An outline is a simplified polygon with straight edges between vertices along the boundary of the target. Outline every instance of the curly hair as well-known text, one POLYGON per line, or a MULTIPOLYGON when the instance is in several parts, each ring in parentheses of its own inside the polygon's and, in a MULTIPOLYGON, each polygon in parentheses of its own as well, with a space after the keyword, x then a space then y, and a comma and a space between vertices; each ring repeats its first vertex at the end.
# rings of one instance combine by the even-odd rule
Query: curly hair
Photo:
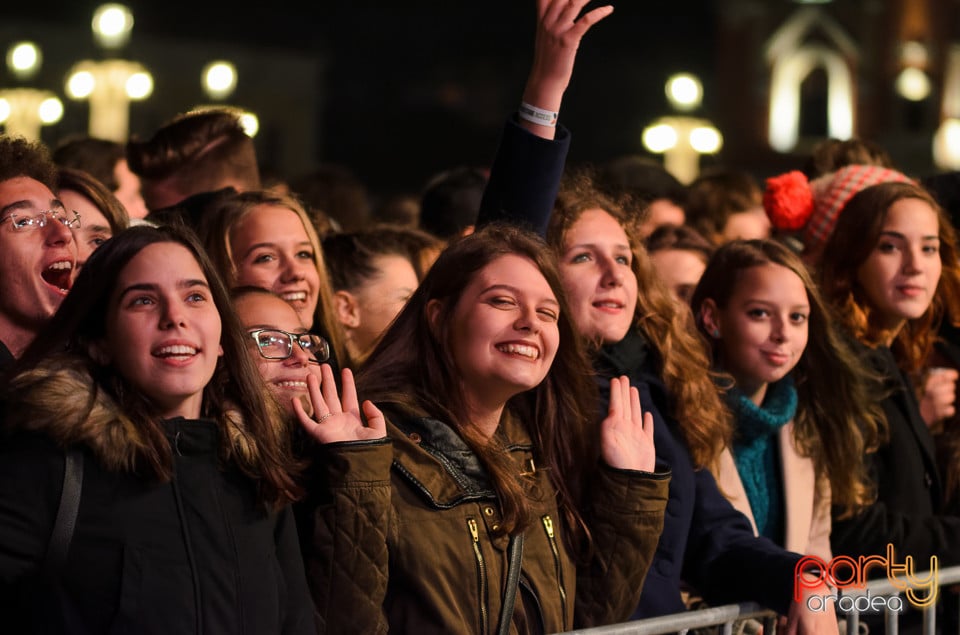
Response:
MULTIPOLYGON (((732 435, 728 411, 723 405, 710 373, 709 355, 695 332, 690 311, 676 303, 660 280, 638 236, 636 223, 617 201, 598 190, 589 170, 570 172, 564 179, 547 229, 547 240, 556 253, 563 251, 566 234, 586 210, 603 209, 625 229, 633 256, 631 267, 638 283, 638 296, 634 324, 656 353, 659 373, 668 389, 670 414, 677 420, 695 465, 699 467, 713 467, 732 435)), ((593 347, 599 347, 603 342, 592 342, 593 347)))
POLYGON ((832 503, 849 515, 871 503, 875 494, 864 460, 866 453, 876 450, 885 432, 885 421, 871 390, 872 383, 859 358, 835 325, 829 305, 824 301, 806 267, 795 253, 780 243, 770 240, 737 240, 720 247, 711 258, 690 302, 704 340, 711 343, 715 364, 723 365, 722 339, 710 337, 702 318, 703 304, 709 299, 720 309, 725 308, 737 289, 745 270, 757 267, 776 265, 792 271, 802 282, 810 308, 807 345, 791 374, 794 379, 798 395, 798 408, 793 427, 794 442, 800 453, 812 459, 818 475, 826 476, 830 482, 832 503))
POLYGON ((929 357, 938 336, 937 330, 944 316, 960 321, 960 263, 955 232, 945 212, 922 186, 913 183, 889 182, 869 187, 856 194, 847 204, 825 246, 819 272, 820 284, 824 297, 834 306, 841 321, 856 339, 872 348, 892 340, 890 347, 902 370, 916 382, 925 360, 929 357), (892 331, 878 322, 857 278, 857 271, 877 246, 889 208, 902 199, 917 199, 930 205, 938 219, 939 254, 942 265, 941 275, 932 303, 920 317, 906 322, 900 329, 892 331))
POLYGON ((19 177, 31 178, 45 185, 53 192, 57 192, 57 165, 53 162, 48 148, 41 143, 29 141, 22 137, 13 137, 5 135, 0 135, 0 182, 19 177))

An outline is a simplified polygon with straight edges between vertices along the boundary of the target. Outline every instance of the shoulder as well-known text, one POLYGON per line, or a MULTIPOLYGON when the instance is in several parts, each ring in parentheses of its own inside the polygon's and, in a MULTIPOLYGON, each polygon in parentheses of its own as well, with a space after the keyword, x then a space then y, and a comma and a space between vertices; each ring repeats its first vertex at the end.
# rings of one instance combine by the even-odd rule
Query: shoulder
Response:
POLYGON ((21 372, 11 379, 4 403, 4 431, 9 434, 28 433, 48 438, 57 446, 81 445, 90 449, 104 465, 117 469, 131 467, 141 441, 137 426, 121 412, 117 404, 95 381, 86 362, 78 358, 61 357, 21 372))

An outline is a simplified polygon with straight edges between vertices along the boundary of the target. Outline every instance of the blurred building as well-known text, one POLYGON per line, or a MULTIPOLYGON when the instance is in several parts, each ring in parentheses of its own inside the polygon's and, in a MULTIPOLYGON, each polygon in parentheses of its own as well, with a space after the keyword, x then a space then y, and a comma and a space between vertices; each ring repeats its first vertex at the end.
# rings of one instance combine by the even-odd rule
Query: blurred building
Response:
POLYGON ((873 141, 887 149, 901 168, 913 174, 929 174, 948 167, 960 167, 960 2, 953 0, 835 0, 772 2, 765 0, 719 0, 716 83, 724 89, 716 104, 715 118, 725 135, 725 158, 764 174, 799 166, 816 142, 828 137, 859 137, 873 141), (934 140, 940 133, 940 165, 934 163, 934 140), (947 137, 951 138, 952 151, 944 154, 947 137))
POLYGON ((71 100, 65 96, 65 83, 69 72, 76 62, 87 59, 95 60, 118 56, 141 63, 153 76, 153 93, 147 100, 130 103, 129 128, 131 135, 149 136, 164 122, 177 114, 199 106, 223 103, 255 113, 259 121, 259 130, 254 138, 260 162, 274 173, 289 175, 303 171, 314 165, 321 144, 320 125, 324 103, 324 64, 320 54, 220 41, 212 34, 209 40, 180 37, 156 37, 134 32, 130 41, 120 52, 108 53, 98 48, 93 39, 88 22, 69 27, 51 23, 5 19, 0 22, 0 46, 4 52, 14 42, 29 40, 39 45, 44 56, 40 73, 27 82, 17 79, 6 68, 0 68, 0 87, 7 88, 27 85, 60 94, 64 107, 63 118, 56 124, 42 128, 42 140, 51 145, 67 135, 88 132, 89 102, 71 100), (202 71, 208 62, 227 58, 236 66, 238 79, 235 91, 221 102, 212 99, 202 90, 202 71))

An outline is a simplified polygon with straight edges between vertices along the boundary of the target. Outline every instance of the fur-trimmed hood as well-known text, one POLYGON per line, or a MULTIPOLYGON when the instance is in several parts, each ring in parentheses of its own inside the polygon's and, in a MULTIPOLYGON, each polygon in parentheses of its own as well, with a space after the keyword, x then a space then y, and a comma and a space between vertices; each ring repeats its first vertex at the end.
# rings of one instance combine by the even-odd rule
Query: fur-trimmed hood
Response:
POLYGON ((96 384, 89 368, 81 359, 61 357, 19 374, 10 381, 4 403, 4 430, 8 432, 25 431, 44 434, 60 446, 81 445, 88 447, 105 467, 112 471, 133 471, 136 459, 146 449, 146 441, 132 420, 121 413, 117 403, 96 384))

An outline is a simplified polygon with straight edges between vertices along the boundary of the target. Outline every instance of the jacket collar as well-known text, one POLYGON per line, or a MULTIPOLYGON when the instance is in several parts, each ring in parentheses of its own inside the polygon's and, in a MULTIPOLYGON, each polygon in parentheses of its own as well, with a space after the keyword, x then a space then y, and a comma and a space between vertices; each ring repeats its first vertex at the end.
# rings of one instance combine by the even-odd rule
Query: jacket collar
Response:
POLYGON ((495 499, 496 495, 485 469, 478 457, 455 431, 445 423, 429 417, 394 418, 392 437, 394 441, 394 469, 413 485, 434 507, 447 508, 472 500, 495 499))

